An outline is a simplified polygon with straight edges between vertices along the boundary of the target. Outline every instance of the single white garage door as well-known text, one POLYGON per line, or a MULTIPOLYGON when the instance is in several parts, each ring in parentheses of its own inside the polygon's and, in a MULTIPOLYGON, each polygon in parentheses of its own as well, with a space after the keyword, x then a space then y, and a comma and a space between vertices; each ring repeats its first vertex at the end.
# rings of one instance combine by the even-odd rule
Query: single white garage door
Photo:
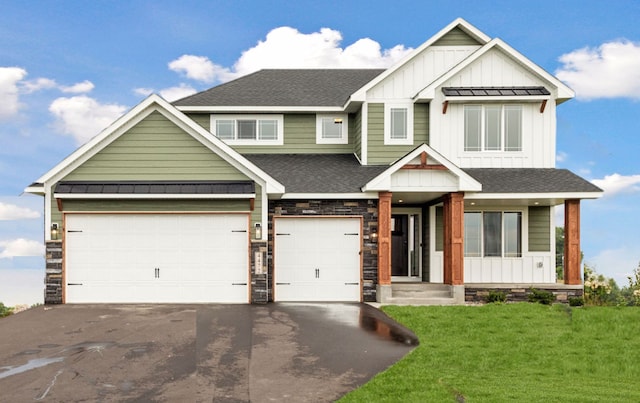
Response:
POLYGON ((275 220, 275 240, 274 251, 275 267, 274 271, 275 291, 275 301, 361 301, 361 218, 286 218, 282 217, 275 220))
POLYGON ((206 303, 210 302, 249 303, 248 274, 248 216, 244 214, 66 214, 65 245, 66 303, 206 303))

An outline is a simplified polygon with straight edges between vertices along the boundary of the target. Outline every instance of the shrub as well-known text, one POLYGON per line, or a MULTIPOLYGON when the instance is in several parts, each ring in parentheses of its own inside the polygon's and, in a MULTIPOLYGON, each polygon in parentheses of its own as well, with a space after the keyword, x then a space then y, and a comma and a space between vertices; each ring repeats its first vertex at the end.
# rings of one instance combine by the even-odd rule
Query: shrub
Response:
POLYGON ((13 308, 10 307, 6 307, 1 301, 0 304, 0 318, 8 316, 12 314, 13 312, 13 308))
POLYGON ((491 303, 502 303, 506 302, 507 298, 507 294, 506 293, 502 291, 490 290, 489 293, 486 298, 486 302, 491 303))
POLYGON ((543 290, 538 290, 534 288, 531 288, 528 297, 529 302, 536 303, 540 303, 545 305, 549 305, 555 302, 555 296, 552 292, 543 290))
POLYGON ((584 304, 584 299, 581 297, 569 297, 568 301, 570 306, 574 307, 579 306, 583 306, 584 304))

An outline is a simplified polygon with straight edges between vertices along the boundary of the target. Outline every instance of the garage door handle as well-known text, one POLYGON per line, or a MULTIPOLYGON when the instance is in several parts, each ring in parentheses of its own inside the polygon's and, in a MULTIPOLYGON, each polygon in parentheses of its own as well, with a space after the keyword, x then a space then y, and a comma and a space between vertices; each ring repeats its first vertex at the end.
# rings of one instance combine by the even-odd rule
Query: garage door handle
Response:
POLYGON ((276 285, 290 285, 290 283, 285 283, 277 282, 276 285))
POLYGON ((233 230, 230 232, 237 233, 245 233, 248 231, 246 230, 233 230))
POLYGON ((351 283, 345 283, 345 285, 359 285, 359 283, 355 282, 351 283))
POLYGON ((232 283, 232 285, 242 285, 246 286, 248 284, 246 283, 232 283))
POLYGON ((67 283, 67 287, 68 286, 83 285, 83 283, 67 283))
POLYGON ((357 236, 360 234, 358 233, 344 233, 344 235, 349 236, 357 236))
POLYGON ((83 230, 67 230, 67 233, 79 233, 83 232, 83 230))
POLYGON ((289 233, 276 233, 277 236, 288 236, 292 234, 289 233))

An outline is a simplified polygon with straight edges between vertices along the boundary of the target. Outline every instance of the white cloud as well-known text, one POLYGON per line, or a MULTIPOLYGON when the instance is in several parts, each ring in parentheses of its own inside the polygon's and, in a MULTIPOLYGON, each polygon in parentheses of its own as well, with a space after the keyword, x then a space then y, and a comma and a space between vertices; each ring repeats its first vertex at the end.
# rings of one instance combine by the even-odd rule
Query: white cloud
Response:
POLYGON ((15 220, 28 219, 39 218, 40 214, 39 212, 26 207, 22 207, 12 204, 0 202, 0 221, 7 220, 15 220))
POLYGON ((211 83, 218 79, 226 73, 226 69, 213 63, 206 56, 186 55, 187 54, 181 56, 177 59, 172 61, 168 64, 169 69, 178 73, 182 73, 188 78, 206 83, 211 83))
POLYGON ((197 92, 194 88, 188 85, 184 84, 180 84, 179 86, 172 87, 160 90, 160 95, 166 100, 170 102, 174 101, 193 94, 197 92))
POLYGON ((563 65, 554 73, 558 78, 566 83, 576 91, 576 96, 580 99, 611 98, 621 97, 626 98, 640 99, 640 45, 626 40, 620 40, 605 43, 595 48, 585 47, 563 55, 558 59, 563 65))
POLYGON ((591 181, 594 184, 604 190, 604 196, 613 196, 618 194, 633 193, 640 191, 640 175, 630 175, 626 176, 615 173, 611 175, 607 175, 602 179, 595 179, 591 181))
POLYGON ((65 93, 72 93, 76 94, 83 93, 87 93, 91 91, 95 87, 93 83, 87 80, 84 81, 79 83, 77 83, 71 86, 60 86, 61 91, 65 93))
POLYGON ((16 67, 0 67, 0 119, 8 118, 17 114, 20 107, 19 98, 19 93, 18 84, 27 74, 26 70, 16 67))
POLYGON ((109 125, 126 111, 126 107, 121 105, 113 104, 102 104, 92 98, 82 95, 68 98, 64 97, 58 98, 51 103, 49 110, 57 119, 56 123, 58 130, 64 134, 70 135, 75 139, 78 144, 84 143, 109 125))
POLYGON ((134 94, 141 96, 146 97, 154 93, 154 89, 153 88, 149 88, 139 87, 133 89, 134 94))
POLYGON ((343 37, 339 31, 328 28, 323 28, 318 32, 307 34, 301 33, 297 29, 289 27, 281 27, 271 30, 264 41, 259 41, 257 45, 244 52, 235 64, 233 69, 236 76, 245 75, 263 68, 383 68, 393 65, 413 49, 398 45, 390 49, 382 50, 379 43, 368 38, 361 39, 344 48, 339 47, 343 37))
POLYGON ((57 88, 58 86, 55 80, 50 79, 46 78, 38 78, 34 80, 25 81, 21 83, 22 91, 28 94, 45 89, 57 88))
POLYGON ((383 49, 379 43, 369 38, 363 38, 344 48, 341 47, 342 35, 339 31, 324 27, 317 32, 305 34, 294 28, 284 26, 271 30, 263 41, 259 41, 255 46, 243 52, 232 68, 224 67, 214 63, 206 56, 184 55, 169 63, 169 68, 193 80, 209 83, 216 81, 225 82, 265 68, 386 68, 394 64, 413 50, 402 45, 397 45, 390 49, 383 49))
POLYGON ((0 247, 2 250, 0 253, 0 259, 5 258, 10 259, 14 257, 31 256, 42 256, 45 250, 44 245, 40 242, 21 238, 10 240, 11 241, 0 241, 0 247))
POLYGON ((556 162, 563 162, 567 160, 569 156, 566 152, 561 151, 557 153, 556 158, 556 162))

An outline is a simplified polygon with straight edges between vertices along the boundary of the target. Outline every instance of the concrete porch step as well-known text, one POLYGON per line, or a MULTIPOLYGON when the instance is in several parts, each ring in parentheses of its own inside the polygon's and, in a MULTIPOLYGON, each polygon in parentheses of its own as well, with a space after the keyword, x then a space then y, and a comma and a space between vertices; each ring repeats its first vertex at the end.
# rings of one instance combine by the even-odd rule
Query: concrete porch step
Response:
POLYGON ((455 305, 456 301, 453 297, 451 285, 442 284, 421 283, 395 283, 391 285, 391 296, 385 303, 400 305, 455 305))
POLYGON ((384 304, 395 305, 404 305, 427 306, 434 306, 453 305, 457 305, 455 299, 450 297, 448 298, 439 298, 435 297, 424 298, 396 297, 392 297, 384 304))

